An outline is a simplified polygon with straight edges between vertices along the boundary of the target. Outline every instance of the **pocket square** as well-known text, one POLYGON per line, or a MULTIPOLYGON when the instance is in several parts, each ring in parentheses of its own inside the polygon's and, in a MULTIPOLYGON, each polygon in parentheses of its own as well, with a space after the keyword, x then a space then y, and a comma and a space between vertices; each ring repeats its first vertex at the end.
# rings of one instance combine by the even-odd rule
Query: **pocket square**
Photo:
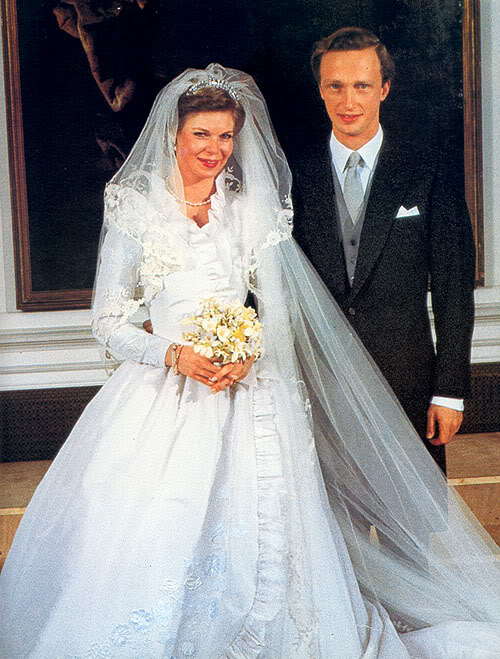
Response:
POLYGON ((398 211, 396 218, 403 218, 416 216, 420 215, 420 212, 417 206, 415 206, 409 209, 407 209, 403 206, 401 206, 398 211))

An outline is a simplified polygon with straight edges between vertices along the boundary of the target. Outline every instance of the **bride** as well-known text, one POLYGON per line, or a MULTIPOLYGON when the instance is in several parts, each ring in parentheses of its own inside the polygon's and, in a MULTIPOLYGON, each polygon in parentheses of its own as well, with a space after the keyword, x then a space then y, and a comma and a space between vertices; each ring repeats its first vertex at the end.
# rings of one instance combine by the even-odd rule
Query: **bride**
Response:
POLYGON ((212 64, 205 70, 187 70, 161 91, 135 147, 106 190, 104 224, 93 309, 93 332, 109 351, 125 360, 84 412, 32 499, 13 543, 0 580, 0 656, 4 659, 141 659, 193 657, 203 659, 370 659, 489 659, 500 656, 500 568, 498 549, 450 488, 413 431, 398 404, 318 278, 291 238, 290 173, 273 131, 262 96, 249 75, 212 64), (197 313, 207 297, 221 306, 244 300, 251 291, 263 326, 262 353, 225 365, 197 351, 183 339, 184 319, 197 313), (137 328, 130 319, 143 303, 148 306, 154 334, 137 328))

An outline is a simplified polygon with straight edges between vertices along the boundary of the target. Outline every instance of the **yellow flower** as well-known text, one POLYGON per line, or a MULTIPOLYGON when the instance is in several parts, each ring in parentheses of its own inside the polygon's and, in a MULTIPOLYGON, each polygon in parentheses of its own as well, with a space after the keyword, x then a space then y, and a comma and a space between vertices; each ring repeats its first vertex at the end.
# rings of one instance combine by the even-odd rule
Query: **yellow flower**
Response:
POLYGON ((238 340, 243 342, 245 339, 246 331, 242 330, 244 329, 240 327, 234 332, 233 336, 238 340))

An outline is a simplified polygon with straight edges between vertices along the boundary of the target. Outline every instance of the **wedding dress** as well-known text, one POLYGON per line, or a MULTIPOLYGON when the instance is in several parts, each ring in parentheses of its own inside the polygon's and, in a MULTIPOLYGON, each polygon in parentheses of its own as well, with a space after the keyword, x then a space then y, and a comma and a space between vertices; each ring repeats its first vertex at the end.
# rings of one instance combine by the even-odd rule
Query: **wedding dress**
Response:
MULTIPOLYGON (((290 212, 278 204, 273 216, 265 185, 253 196, 250 176, 244 189, 234 185, 234 169, 219 177, 207 224, 201 228, 184 216, 157 172, 148 177, 147 188, 111 184, 107 190, 105 227, 93 310, 95 335, 125 360, 86 409, 35 494, 25 514, 0 577, 0 658, 5 659, 147 659, 195 657, 201 659, 492 659, 500 656, 500 576, 494 546, 446 484, 374 367, 291 238, 290 212), (172 341, 182 341, 182 319, 196 311, 202 299, 212 297, 222 302, 245 300, 250 286, 255 295, 264 329, 264 353, 244 380, 213 396, 205 385, 163 367, 164 354, 172 341), (139 304, 147 304, 155 333, 151 336, 129 322, 139 304), (271 228, 258 225, 262 216, 270 219, 271 228)), ((220 67, 210 74, 227 75, 220 67)))

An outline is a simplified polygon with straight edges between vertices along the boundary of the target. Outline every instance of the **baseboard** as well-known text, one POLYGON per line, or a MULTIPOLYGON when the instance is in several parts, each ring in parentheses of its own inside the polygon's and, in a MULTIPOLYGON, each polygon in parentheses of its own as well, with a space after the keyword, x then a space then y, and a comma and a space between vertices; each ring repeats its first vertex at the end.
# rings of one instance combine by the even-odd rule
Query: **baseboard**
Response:
MULTIPOLYGON (((84 408, 100 388, 98 386, 5 391, 0 391, 0 462, 43 460, 49 460, 53 458, 71 430, 84 408)), ((472 392, 472 399, 466 401, 466 411, 461 432, 466 433, 500 432, 500 363, 483 364, 473 365, 472 392)))
POLYGON ((472 371, 472 397, 465 401, 464 422, 460 433, 470 434, 500 431, 500 363, 473 364, 472 371))
POLYGON ((99 387, 81 387, 4 391, 0 392, 0 462, 11 462, 53 459, 85 407, 98 391, 99 387))

